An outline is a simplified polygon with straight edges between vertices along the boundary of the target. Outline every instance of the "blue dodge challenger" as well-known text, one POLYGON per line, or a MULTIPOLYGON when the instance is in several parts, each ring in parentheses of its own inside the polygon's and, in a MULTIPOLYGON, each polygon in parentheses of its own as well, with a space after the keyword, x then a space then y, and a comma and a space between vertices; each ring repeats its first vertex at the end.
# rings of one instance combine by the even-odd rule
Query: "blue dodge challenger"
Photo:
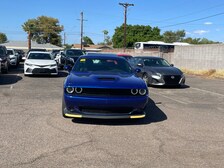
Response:
POLYGON ((148 100, 148 89, 145 82, 140 78, 135 75, 139 69, 133 70, 127 61, 123 58, 117 57, 118 56, 99 55, 93 54, 95 55, 90 55, 80 56, 73 68, 67 67, 70 72, 64 82, 64 89, 62 103, 62 113, 63 117, 68 118, 89 118, 112 119, 135 118, 144 118, 146 114, 145 110, 148 100))

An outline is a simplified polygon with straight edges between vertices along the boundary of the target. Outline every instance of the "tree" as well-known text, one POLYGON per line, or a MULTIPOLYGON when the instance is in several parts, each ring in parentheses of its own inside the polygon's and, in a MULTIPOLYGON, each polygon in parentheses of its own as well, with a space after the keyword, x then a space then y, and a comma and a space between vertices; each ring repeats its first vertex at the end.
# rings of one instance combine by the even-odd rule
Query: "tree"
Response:
POLYGON ((92 45, 94 45, 93 41, 91 40, 92 39, 87 36, 84 36, 83 39, 84 43, 92 45))
POLYGON ((202 38, 193 38, 189 37, 185 39, 184 38, 183 42, 186 42, 190 44, 216 44, 220 42, 215 42, 207 39, 205 38, 200 39, 202 38))
POLYGON ((6 34, 0 32, 0 43, 4 43, 7 42, 7 38, 6 34))
MULTIPOLYGON (((149 41, 157 41, 162 40, 162 36, 160 34, 160 30, 158 27, 154 27, 141 25, 126 25, 126 42, 127 48, 133 47, 134 43, 137 42, 142 41, 140 42, 149 41)), ((124 25, 121 26, 116 28, 113 37, 112 36, 113 46, 115 48, 122 48, 123 46, 124 32, 123 34, 124 29, 124 25)))
POLYGON ((168 43, 179 42, 183 41, 183 40, 185 36, 186 35, 185 30, 178 30, 176 31, 167 31, 163 33, 163 41, 168 43))
POLYGON ((109 35, 108 37, 109 32, 106 30, 101 31, 103 32, 104 36, 104 42, 99 44, 107 45, 111 45, 112 44, 112 40, 111 39, 109 35))
POLYGON ((43 16, 39 16, 41 17, 37 17, 37 19, 30 19, 23 24, 22 26, 23 30, 29 34, 30 34, 31 38, 37 42, 38 43, 50 43, 56 45, 61 46, 61 43, 62 39, 60 34, 63 30, 63 26, 60 25, 58 19, 56 19, 51 17, 43 16))
POLYGON ((107 30, 103 30, 104 38, 104 44, 106 44, 106 36, 107 36, 109 32, 107 30))

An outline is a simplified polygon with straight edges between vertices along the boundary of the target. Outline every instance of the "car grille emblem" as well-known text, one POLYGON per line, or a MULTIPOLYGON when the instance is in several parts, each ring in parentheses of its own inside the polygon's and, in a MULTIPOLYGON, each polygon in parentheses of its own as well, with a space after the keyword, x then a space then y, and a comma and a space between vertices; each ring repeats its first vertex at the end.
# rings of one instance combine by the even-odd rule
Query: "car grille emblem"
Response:
POLYGON ((172 76, 171 75, 171 79, 174 79, 176 77, 172 76))

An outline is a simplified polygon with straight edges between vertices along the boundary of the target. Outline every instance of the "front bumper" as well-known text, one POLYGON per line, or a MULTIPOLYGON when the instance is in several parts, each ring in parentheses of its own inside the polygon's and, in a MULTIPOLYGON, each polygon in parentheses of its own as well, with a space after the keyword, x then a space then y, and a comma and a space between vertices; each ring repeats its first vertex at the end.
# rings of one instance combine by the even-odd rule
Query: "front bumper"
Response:
POLYGON ((160 76, 152 75, 151 81, 150 83, 151 85, 160 86, 171 86, 184 85, 185 83, 185 77, 183 74, 182 76, 178 75, 172 75, 160 76))
POLYGON ((51 75, 58 75, 58 70, 57 66, 52 67, 48 66, 44 67, 32 66, 24 66, 24 74, 29 75, 44 75, 42 74, 51 75))
POLYGON ((130 114, 120 114, 116 113, 112 114, 95 114, 97 113, 93 114, 85 114, 76 112, 72 112, 70 111, 66 108, 64 108, 64 115, 69 118, 85 118, 102 119, 131 119, 144 118, 146 114, 145 111, 140 112, 135 114, 136 113, 130 114))
POLYGON ((145 108, 148 102, 148 97, 146 96, 134 99, 126 98, 121 98, 115 97, 117 98, 89 97, 71 97, 67 95, 64 95, 64 104, 63 113, 65 117, 74 118, 88 118, 109 119, 121 119, 144 118, 146 114, 145 112, 145 108))

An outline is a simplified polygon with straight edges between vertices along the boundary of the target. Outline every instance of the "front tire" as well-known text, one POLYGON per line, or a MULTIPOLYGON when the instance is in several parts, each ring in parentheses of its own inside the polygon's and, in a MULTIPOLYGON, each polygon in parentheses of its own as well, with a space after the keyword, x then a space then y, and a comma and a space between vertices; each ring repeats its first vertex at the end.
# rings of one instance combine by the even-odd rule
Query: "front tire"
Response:
POLYGON ((8 72, 8 66, 7 64, 5 68, 1 70, 3 74, 7 74, 8 72))

